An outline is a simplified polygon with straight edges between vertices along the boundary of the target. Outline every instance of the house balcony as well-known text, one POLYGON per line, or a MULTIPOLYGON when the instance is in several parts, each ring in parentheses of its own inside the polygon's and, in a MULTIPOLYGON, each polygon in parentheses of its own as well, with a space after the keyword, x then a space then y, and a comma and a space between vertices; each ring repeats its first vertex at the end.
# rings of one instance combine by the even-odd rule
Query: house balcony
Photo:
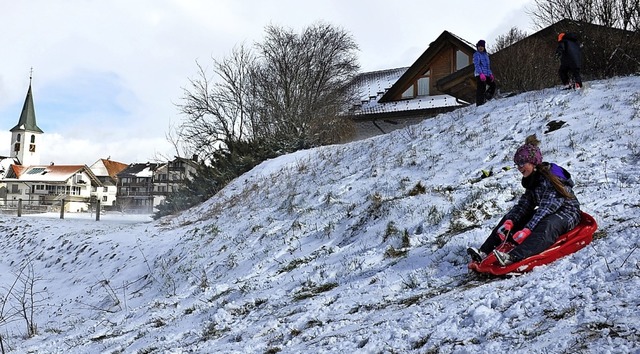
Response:
POLYGON ((150 196, 152 192, 148 191, 122 191, 118 191, 117 195, 116 193, 116 198, 132 196, 150 196))

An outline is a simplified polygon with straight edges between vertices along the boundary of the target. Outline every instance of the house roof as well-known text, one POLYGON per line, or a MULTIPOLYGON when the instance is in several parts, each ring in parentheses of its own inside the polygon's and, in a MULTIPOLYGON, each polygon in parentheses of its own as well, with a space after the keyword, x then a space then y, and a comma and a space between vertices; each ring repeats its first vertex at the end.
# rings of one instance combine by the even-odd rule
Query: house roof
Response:
POLYGON ((154 171, 161 165, 156 163, 134 163, 129 165, 123 170, 116 175, 120 176, 131 177, 133 176, 138 177, 152 177, 154 171))
POLYGON ((100 181, 86 165, 39 165, 29 166, 15 165, 10 165, 10 169, 7 174, 5 180, 17 180, 23 182, 63 183, 65 183, 77 173, 85 173, 91 180, 92 184, 99 186, 101 185, 100 181))
POLYGON ((20 131, 27 131, 32 132, 43 133, 43 131, 37 126, 36 121, 35 112, 32 95, 32 89, 30 83, 27 94, 18 123, 10 130, 11 132, 20 131))
POLYGON ((418 59, 404 73, 379 100, 379 103, 383 103, 392 101, 394 97, 401 95, 406 90, 406 86, 414 80, 418 76, 422 75, 426 69, 440 51, 449 43, 451 43, 458 47, 465 48, 472 51, 476 51, 474 47, 471 43, 448 31, 444 31, 437 39, 430 43, 428 47, 418 59))
POLYGON ((19 161, 15 158, 10 157, 0 156, 0 180, 5 178, 6 174, 11 169, 11 165, 16 164, 18 164, 19 161))
POLYGON ((171 162, 175 163, 176 162, 181 161, 189 165, 194 166, 194 167, 198 165, 197 160, 197 156, 191 157, 193 158, 188 158, 176 156, 171 162))
POLYGON ((94 163, 91 167, 92 171, 97 175, 95 176, 104 177, 108 176, 113 179, 115 179, 119 173, 128 167, 127 164, 111 160, 108 158, 106 159, 100 159, 94 163))

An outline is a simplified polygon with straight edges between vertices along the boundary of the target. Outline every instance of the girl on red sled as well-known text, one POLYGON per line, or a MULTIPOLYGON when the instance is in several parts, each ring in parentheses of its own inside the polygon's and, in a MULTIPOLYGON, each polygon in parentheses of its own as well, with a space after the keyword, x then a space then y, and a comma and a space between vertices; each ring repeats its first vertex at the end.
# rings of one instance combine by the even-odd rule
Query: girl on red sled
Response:
POLYGON ((568 171, 553 163, 543 162, 542 155, 538 146, 540 142, 534 134, 526 138, 525 144, 518 148, 514 156, 514 162, 522 176, 522 185, 525 189, 524 193, 519 199, 516 205, 504 216, 479 249, 471 247, 466 251, 475 262, 481 262, 489 253, 493 252, 498 262, 503 266, 516 262, 541 252, 549 247, 563 234, 577 226, 581 219, 580 205, 572 190, 574 184, 568 171), (505 241, 512 242, 516 245, 508 254, 494 249, 505 241))

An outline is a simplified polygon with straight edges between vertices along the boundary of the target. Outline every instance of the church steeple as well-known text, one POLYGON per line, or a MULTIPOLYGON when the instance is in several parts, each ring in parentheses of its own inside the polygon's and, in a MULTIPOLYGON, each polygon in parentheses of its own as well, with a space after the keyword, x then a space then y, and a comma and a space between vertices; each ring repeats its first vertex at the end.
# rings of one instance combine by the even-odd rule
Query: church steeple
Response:
POLYGON ((44 132, 37 126, 35 112, 32 95, 32 89, 31 85, 32 77, 30 77, 30 82, 27 94, 22 110, 18 124, 10 130, 11 132, 18 131, 26 131, 40 133, 44 132))
POLYGON ((17 159, 22 165, 27 166, 36 165, 40 164, 40 159, 39 150, 36 143, 43 131, 37 126, 36 121, 35 112, 32 94, 32 75, 30 75, 30 81, 27 94, 18 123, 18 124, 9 131, 12 133, 11 142, 10 156, 17 159))

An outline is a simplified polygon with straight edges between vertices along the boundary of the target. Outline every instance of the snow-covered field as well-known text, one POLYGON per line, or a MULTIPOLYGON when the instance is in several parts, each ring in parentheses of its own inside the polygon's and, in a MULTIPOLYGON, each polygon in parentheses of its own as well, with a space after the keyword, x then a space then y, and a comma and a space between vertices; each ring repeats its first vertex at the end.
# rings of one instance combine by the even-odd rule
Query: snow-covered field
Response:
POLYGON ((302 151, 266 162, 238 179, 209 201, 183 214, 158 220, 74 217, 0 216, 2 256, 0 260, 0 338, 4 350, 20 353, 584 353, 639 353, 640 347, 640 76, 590 82, 584 90, 571 92, 548 89, 493 101, 480 107, 467 107, 386 135, 353 143, 302 151), (565 166, 573 175, 583 210, 595 217, 600 227, 593 242, 581 251, 515 278, 479 281, 467 272, 467 246, 478 246, 523 190, 518 171, 512 168, 512 152, 533 132, 539 136, 544 159, 565 166), (545 133, 551 121, 565 121, 561 129, 545 133), (490 178, 480 179, 482 169, 494 172, 490 178))

